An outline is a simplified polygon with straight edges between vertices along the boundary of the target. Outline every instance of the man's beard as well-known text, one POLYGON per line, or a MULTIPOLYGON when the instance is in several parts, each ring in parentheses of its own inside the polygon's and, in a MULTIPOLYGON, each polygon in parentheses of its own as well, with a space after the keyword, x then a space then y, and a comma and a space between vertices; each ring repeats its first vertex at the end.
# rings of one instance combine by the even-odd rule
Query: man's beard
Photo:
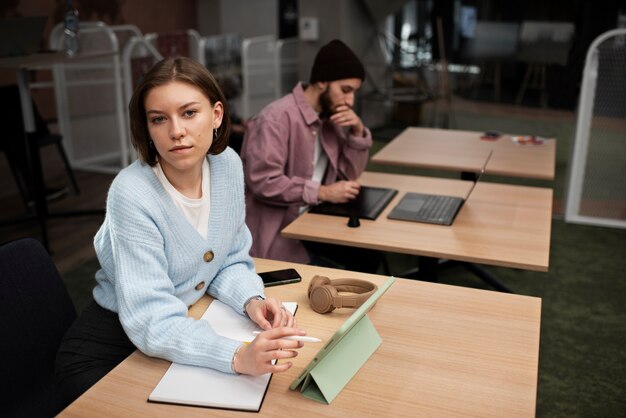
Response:
POLYGON ((324 120, 329 119, 332 114, 335 113, 332 108, 331 100, 329 94, 329 88, 327 87, 320 95, 319 99, 319 103, 321 108, 321 112, 319 114, 320 119, 324 120))

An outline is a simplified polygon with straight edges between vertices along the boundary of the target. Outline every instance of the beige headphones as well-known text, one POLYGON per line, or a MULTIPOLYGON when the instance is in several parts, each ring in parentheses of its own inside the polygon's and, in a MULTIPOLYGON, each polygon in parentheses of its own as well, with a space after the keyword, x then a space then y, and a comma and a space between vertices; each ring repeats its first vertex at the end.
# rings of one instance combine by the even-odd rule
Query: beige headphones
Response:
POLYGON ((308 294, 310 305, 315 312, 322 313, 332 312, 336 308, 346 307, 353 308, 358 308, 377 290, 377 286, 373 283, 367 281, 355 279, 341 279, 331 280, 327 277, 316 275, 311 280, 308 290, 308 294), (356 293, 353 295, 340 295, 339 292, 345 292, 356 293))

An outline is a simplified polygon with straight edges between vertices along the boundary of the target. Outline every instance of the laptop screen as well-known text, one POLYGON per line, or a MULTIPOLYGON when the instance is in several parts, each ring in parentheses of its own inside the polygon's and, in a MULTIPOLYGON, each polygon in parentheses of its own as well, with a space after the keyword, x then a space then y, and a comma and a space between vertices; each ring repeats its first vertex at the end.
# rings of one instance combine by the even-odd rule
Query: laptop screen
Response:
POLYGON ((486 169, 486 167, 493 153, 493 150, 491 150, 486 159, 481 169, 469 191, 466 196, 464 200, 467 200, 476 186, 476 185, 484 174, 486 169))

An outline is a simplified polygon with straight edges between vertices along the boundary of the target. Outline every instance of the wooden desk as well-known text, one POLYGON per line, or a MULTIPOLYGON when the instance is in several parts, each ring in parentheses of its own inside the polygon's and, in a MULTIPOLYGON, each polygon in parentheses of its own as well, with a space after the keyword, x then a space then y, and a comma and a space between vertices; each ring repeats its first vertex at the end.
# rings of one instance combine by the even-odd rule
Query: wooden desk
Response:
POLYGON ((486 174, 553 180, 555 175, 556 139, 547 139, 543 145, 522 145, 511 141, 510 135, 503 135, 495 141, 481 140, 482 132, 420 128, 411 127, 406 129, 372 157, 370 161, 374 163, 423 168, 427 168, 476 173, 480 171, 490 151, 493 150, 493 154, 486 168, 486 174))
POLYGON ((284 237, 430 257, 542 271, 548 271, 550 242, 552 198, 552 189, 479 182, 451 226, 436 225, 387 219, 388 214, 406 192, 417 192, 465 196, 473 183, 468 181, 404 175, 365 172, 359 180, 363 185, 395 188, 400 191, 375 221, 362 220, 359 228, 347 228, 347 219, 342 217, 305 213, 281 231, 284 237))
MULTIPOLYGON (((291 382, 317 352, 319 345, 306 344, 288 372, 273 375, 259 417, 393 417, 422 416, 531 417, 535 415, 540 331, 541 299, 459 287, 398 279, 368 315, 384 342, 338 396, 331 405, 322 405, 287 389, 291 382)), ((240 416, 251 417, 250 413, 152 403, 147 402, 148 396, 167 369, 169 362, 148 357, 137 351, 60 414, 61 417, 122 417, 135 416, 158 417, 221 417, 240 416)), ((295 267, 303 277, 302 283, 267 288, 267 295, 300 303, 296 317, 299 323, 311 335, 327 339, 354 310, 340 309, 323 316, 311 311, 306 298, 306 290, 312 275, 321 274, 333 279, 352 276, 382 284, 386 277, 282 262, 258 259, 257 268, 259 272, 290 267, 295 267)), ((191 308, 190 314, 199 318, 210 301, 206 297, 191 308)))

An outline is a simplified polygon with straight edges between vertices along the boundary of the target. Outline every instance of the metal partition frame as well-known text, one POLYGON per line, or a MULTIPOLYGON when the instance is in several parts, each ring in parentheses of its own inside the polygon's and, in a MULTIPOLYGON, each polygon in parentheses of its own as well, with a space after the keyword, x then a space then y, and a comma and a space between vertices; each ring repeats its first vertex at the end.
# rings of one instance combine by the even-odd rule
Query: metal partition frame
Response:
MULTIPOLYGON (((591 216, 583 209, 585 185, 585 180, 588 180, 590 170, 596 168, 590 164, 590 144, 596 138, 592 135, 595 112, 598 102, 597 91, 600 68, 600 47, 610 42, 622 52, 617 55, 626 58, 626 29, 616 29, 604 33, 594 40, 587 53, 579 102, 575 137, 571 155, 566 189, 565 220, 569 222, 612 227, 626 228, 626 220, 622 218, 616 218, 604 216, 591 216)), ((618 183, 615 189, 606 190, 614 184, 600 183, 601 187, 593 189, 603 189, 604 194, 614 191, 623 195, 614 197, 626 203, 626 190, 622 183, 618 183)), ((617 117, 603 117, 604 121, 611 119, 613 125, 622 130, 626 125, 626 109, 617 109, 617 117), (620 110, 623 114, 620 118, 620 110)), ((626 158, 613 155, 611 160, 623 165, 615 170, 616 175, 625 178, 626 158)), ((611 67, 612 73, 626 79, 626 67, 616 68, 611 67)), ((626 129, 625 134, 621 136, 624 144, 615 148, 626 154, 626 129)))

